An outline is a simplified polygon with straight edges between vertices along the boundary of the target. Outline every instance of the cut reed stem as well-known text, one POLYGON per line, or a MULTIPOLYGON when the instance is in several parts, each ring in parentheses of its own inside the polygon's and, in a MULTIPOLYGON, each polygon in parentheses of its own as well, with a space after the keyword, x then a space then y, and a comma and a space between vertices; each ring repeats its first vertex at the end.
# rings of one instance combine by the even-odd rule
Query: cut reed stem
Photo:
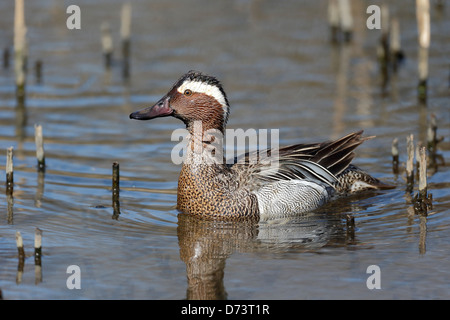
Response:
POLYGON ((20 232, 18 231, 16 231, 16 237, 15 235, 16 241, 16 243, 19 255, 19 259, 25 257, 25 253, 23 243, 23 239, 20 232))
POLYGON ((36 154, 38 166, 38 171, 45 171, 45 166, 46 168, 45 161, 45 155, 43 143, 43 135, 42 126, 40 125, 35 125, 35 136, 36 154))
POLYGON ((420 102, 426 102, 427 98, 427 90, 428 68, 428 51, 430 43, 430 19, 429 0, 416 0, 416 13, 418 28, 419 42, 418 65, 419 78, 418 91, 418 98, 420 102))
POLYGON ((39 284, 42 280, 42 263, 41 259, 42 255, 42 230, 36 227, 35 232, 35 237, 34 246, 35 250, 34 254, 35 268, 35 284, 39 284))
POLYGON ((381 7, 381 35, 377 51, 379 63, 380 71, 382 79, 382 86, 383 90, 385 89, 389 79, 389 62, 390 58, 389 39, 390 30, 389 23, 389 7, 384 3, 381 7))
POLYGON ((414 185, 414 138, 412 134, 411 135, 407 137, 407 155, 406 170, 407 190, 408 192, 412 192, 414 185))
POLYGON ((340 22, 339 13, 338 0, 329 0, 328 5, 328 21, 330 30, 331 38, 332 43, 338 43, 339 41, 340 22))
POLYGON ((122 75, 124 79, 128 79, 130 72, 130 43, 131 25, 131 21, 132 9, 130 3, 126 3, 122 5, 121 16, 121 26, 120 30, 122 45, 122 56, 123 60, 122 71, 122 75))
POLYGON ((105 67, 108 69, 110 68, 112 64, 113 46, 113 42, 111 34, 111 30, 110 26, 108 22, 103 22, 101 25, 101 41, 105 67))
POLYGON ((432 195, 427 192, 428 187, 427 186, 427 156, 425 147, 418 147, 417 153, 419 190, 415 197, 414 208, 415 212, 421 215, 427 215, 428 209, 432 208, 432 195))
POLYGON ((42 230, 38 228, 36 228, 35 231, 35 236, 34 245, 35 251, 34 256, 35 260, 35 264, 41 264, 42 248, 42 230))
POLYGON ((418 157, 419 161, 419 198, 422 199, 426 199, 427 197, 427 156, 425 147, 421 147, 420 149, 419 147, 419 153, 418 157))
POLYGON ((6 171, 6 193, 7 195, 11 195, 13 194, 14 182, 13 162, 13 147, 11 147, 7 149, 6 171))
POLYGON ((343 33, 343 38, 344 42, 349 42, 352 40, 353 30, 353 19, 351 11, 351 5, 349 0, 338 0, 339 12, 341 28, 343 33))
POLYGON ((120 177, 120 173, 119 170, 120 166, 118 162, 114 162, 112 168, 113 166, 113 173, 112 186, 113 196, 113 200, 115 200, 118 198, 119 194, 120 177))
POLYGON ((16 277, 16 283, 19 284, 22 282, 22 278, 24 269, 25 258, 25 254, 22 237, 19 231, 16 231, 15 240, 16 238, 16 244, 18 251, 18 269, 16 277))
POLYGON ((14 31, 14 62, 15 66, 16 88, 16 99, 19 104, 23 104, 25 100, 26 62, 26 31, 24 9, 24 0, 15 0, 15 8, 14 31))
POLYGON ((436 116, 435 114, 431 114, 429 124, 428 122, 427 135, 427 146, 430 153, 436 153, 437 141, 437 131, 436 116))
POLYGON ((120 181, 119 164, 118 162, 114 162, 112 168, 112 198, 113 212, 114 210, 113 217, 115 219, 117 219, 120 213, 120 181))
POLYGON ((13 223, 14 218, 13 207, 14 203, 14 199, 11 193, 6 195, 7 201, 7 220, 8 224, 12 225, 13 223))
POLYGON ((398 144, 398 140, 396 137, 392 142, 391 153, 392 151, 392 158, 393 170, 394 174, 398 174, 399 170, 398 165, 399 167, 399 155, 398 144))
POLYGON ((399 21, 397 18, 393 18, 391 22, 390 43, 391 58, 392 62, 392 67, 394 72, 397 72, 400 64, 404 58, 404 54, 401 48, 401 35, 400 30, 399 21))

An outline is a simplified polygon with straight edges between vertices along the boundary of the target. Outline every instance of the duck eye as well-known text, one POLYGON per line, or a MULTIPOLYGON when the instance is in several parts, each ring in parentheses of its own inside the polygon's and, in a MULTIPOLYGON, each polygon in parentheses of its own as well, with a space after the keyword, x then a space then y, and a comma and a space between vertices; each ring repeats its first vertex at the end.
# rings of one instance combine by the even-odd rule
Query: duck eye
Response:
POLYGON ((190 89, 186 89, 184 92, 184 95, 187 96, 191 96, 192 95, 192 91, 190 89))

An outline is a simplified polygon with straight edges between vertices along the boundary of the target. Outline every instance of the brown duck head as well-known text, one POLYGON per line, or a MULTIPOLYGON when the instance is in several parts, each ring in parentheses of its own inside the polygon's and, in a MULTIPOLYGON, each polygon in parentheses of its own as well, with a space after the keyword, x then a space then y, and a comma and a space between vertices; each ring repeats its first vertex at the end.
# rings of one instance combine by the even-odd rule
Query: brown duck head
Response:
POLYGON ((172 116, 181 120, 185 123, 187 128, 190 129, 195 121, 201 121, 203 126, 203 130, 216 129, 223 132, 229 115, 229 104, 225 93, 219 81, 214 77, 194 71, 190 71, 181 77, 166 94, 154 105, 135 112, 130 114, 130 119, 143 120, 148 120, 160 117, 172 116))

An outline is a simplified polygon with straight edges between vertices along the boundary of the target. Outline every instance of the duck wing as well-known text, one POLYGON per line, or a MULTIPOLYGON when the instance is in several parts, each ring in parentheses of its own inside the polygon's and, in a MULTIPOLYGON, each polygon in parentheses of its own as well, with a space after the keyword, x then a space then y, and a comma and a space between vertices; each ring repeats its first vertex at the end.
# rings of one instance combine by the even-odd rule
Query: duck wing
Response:
POLYGON ((243 157, 236 159, 236 162, 229 168, 248 183, 251 182, 259 186, 262 182, 284 180, 301 179, 306 179, 321 184, 329 185, 333 188, 337 181, 336 176, 342 173, 348 167, 355 156, 353 150, 365 141, 374 137, 362 137, 363 130, 346 135, 336 140, 309 144, 299 144, 283 147, 277 150, 273 149, 253 152, 245 154, 243 157))

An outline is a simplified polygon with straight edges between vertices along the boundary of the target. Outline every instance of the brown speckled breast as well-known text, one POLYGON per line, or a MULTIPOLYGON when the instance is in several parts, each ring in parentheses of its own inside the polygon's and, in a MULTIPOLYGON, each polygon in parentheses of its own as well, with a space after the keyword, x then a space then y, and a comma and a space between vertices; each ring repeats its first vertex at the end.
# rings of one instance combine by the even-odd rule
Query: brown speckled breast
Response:
POLYGON ((183 164, 178 183, 178 188, 177 209, 185 213, 217 219, 238 220, 259 219, 258 205, 256 195, 252 194, 249 190, 240 186, 238 180, 232 174, 226 166, 211 164, 183 164))

